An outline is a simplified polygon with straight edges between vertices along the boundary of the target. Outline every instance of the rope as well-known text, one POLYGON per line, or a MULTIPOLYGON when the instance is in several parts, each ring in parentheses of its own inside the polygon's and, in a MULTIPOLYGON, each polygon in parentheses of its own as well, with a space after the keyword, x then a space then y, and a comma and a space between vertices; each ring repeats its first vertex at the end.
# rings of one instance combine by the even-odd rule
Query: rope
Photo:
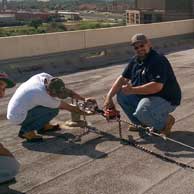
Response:
MULTIPOLYGON (((152 151, 143 146, 139 145, 137 141, 136 141, 130 136, 128 136, 128 140, 123 140, 124 143, 128 142, 129 145, 131 145, 136 148, 152 155, 164 161, 172 163, 177 165, 183 168, 188 168, 194 170, 194 167, 188 164, 181 162, 179 162, 171 158, 167 157, 163 155, 152 151)), ((150 134, 155 135, 162 138, 162 139, 171 141, 173 142, 189 148, 194 149, 194 148, 190 146, 177 141, 172 139, 165 136, 163 136, 155 132, 151 131, 153 129, 149 128, 140 126, 137 126, 133 124, 126 121, 120 120, 120 122, 126 123, 134 126, 135 127, 140 128, 145 130, 145 134, 150 135, 150 134)), ((119 132, 121 129, 120 127, 119 132)))
POLYGON ((125 123, 134 127, 138 129, 143 129, 147 135, 152 135, 157 136, 161 138, 166 141, 167 140, 180 145, 184 147, 188 148, 194 151, 194 147, 188 145, 181 142, 165 136, 166 135, 163 135, 153 131, 153 128, 149 127, 146 127, 135 125, 127 121, 123 120, 121 120, 121 122, 125 123))
MULTIPOLYGON (((194 147, 188 145, 165 136, 160 134, 153 131, 153 128, 149 127, 146 127, 135 125, 134 124, 127 121, 123 120, 120 119, 120 112, 115 109, 109 109, 105 111, 104 111, 100 109, 96 106, 95 108, 95 112, 96 112, 105 118, 109 123, 109 121, 113 121, 118 122, 119 133, 120 141, 123 145, 130 145, 140 150, 150 154, 164 161, 172 163, 177 165, 183 168, 188 168, 194 170, 194 167, 188 164, 181 162, 179 162, 171 158, 165 156, 161 154, 155 152, 143 146, 139 145, 137 141, 136 141, 130 136, 128 136, 128 139, 123 139, 122 132, 122 127, 121 123, 125 123, 132 126, 136 127, 138 129, 144 130, 145 134, 148 135, 154 135, 159 137, 163 139, 163 140, 167 140, 175 143, 180 145, 191 149, 194 150, 194 147)), ((88 133, 93 132, 98 134, 102 134, 102 132, 93 127, 86 126, 84 132, 76 137, 74 141, 79 140, 77 141, 81 141, 81 137, 88 134, 88 133)), ((87 105, 82 104, 82 108, 84 109, 85 112, 87 105)), ((84 115, 84 119, 86 122, 86 115, 84 115)))
POLYGON ((130 140, 130 136, 127 141, 128 141, 129 145, 131 145, 136 148, 152 155, 164 161, 172 163, 177 165, 183 168, 188 168, 194 170, 194 167, 188 164, 181 162, 179 162, 175 160, 165 156, 152 151, 153 150, 150 150, 140 145, 134 140, 132 140, 134 139, 130 140))

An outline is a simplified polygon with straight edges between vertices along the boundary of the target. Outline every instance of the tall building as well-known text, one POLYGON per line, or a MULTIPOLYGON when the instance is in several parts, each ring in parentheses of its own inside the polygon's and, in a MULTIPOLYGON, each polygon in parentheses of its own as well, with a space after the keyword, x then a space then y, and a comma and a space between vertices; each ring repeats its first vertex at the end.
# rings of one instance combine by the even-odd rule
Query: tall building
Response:
POLYGON ((194 19, 194 0, 193 0, 192 7, 192 15, 194 19))
MULTIPOLYGON (((165 0, 136 0, 135 6, 136 4, 136 9, 145 10, 164 10, 165 8, 165 0)), ((168 0, 170 1, 172 0, 168 0)))
POLYGON ((192 11, 193 0, 166 0, 165 4, 165 10, 164 21, 178 20, 185 19, 191 19, 193 16, 193 9, 192 11))
POLYGON ((176 20, 189 19, 194 18, 194 0, 136 0, 135 3, 135 9, 140 11, 141 12, 140 16, 141 20, 141 23, 148 23, 166 21, 171 21, 176 20))
POLYGON ((5 10, 7 9, 7 0, 2 0, 2 9, 5 10))

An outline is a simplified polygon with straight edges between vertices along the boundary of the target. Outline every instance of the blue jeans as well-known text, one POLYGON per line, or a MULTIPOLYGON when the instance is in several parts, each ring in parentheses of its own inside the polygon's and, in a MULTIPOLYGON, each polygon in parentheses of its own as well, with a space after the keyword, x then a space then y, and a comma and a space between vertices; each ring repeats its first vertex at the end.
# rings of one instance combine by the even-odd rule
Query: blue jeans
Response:
POLYGON ((149 127, 154 127, 158 132, 165 128, 169 113, 174 111, 176 108, 176 106, 172 106, 169 102, 164 99, 160 97, 155 96, 149 97, 141 98, 136 95, 125 95, 121 92, 120 91, 117 95, 117 100, 119 104, 125 113, 131 121, 133 123, 137 125, 145 125, 149 127))
POLYGON ((26 132, 37 130, 37 131, 42 129, 43 128, 45 124, 49 123, 59 112, 59 109, 54 109, 41 106, 37 106, 29 111, 26 118, 21 125, 21 127, 20 131, 25 133, 26 132))
POLYGON ((16 159, 12 157, 8 156, 0 156, 0 183, 2 183, 6 181, 8 181, 12 179, 18 174, 20 165, 16 159))

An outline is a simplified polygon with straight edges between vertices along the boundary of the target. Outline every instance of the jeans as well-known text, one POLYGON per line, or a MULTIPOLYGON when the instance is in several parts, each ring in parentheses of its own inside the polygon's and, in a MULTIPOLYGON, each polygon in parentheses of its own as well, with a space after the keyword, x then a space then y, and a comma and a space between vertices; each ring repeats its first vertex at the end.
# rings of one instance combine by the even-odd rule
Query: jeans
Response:
POLYGON ((15 158, 7 156, 0 156, 0 183, 2 183, 6 181, 8 181, 12 179, 18 174, 20 165, 19 164, 15 158))
POLYGON ((130 94, 132 95, 125 95, 121 92, 120 91, 117 95, 117 100, 119 104, 132 123, 138 125, 145 125, 149 127, 152 127, 159 132, 163 129, 165 128, 169 113, 174 111, 176 108, 176 106, 171 105, 168 101, 160 97, 154 96, 149 97, 141 98, 136 95, 130 94))
POLYGON ((37 106, 29 111, 26 118, 21 125, 21 127, 20 132, 24 132, 25 133, 31 131, 37 130, 37 131, 42 129, 43 128, 45 124, 49 123, 59 112, 59 109, 54 109, 41 106, 37 106))

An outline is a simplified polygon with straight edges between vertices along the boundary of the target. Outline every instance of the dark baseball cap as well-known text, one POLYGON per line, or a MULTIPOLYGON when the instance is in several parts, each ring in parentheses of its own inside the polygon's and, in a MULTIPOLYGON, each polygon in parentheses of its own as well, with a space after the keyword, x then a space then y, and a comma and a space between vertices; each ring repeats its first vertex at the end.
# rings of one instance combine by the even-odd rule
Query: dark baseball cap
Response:
POLYGON ((135 34, 131 39, 131 44, 132 46, 137 43, 140 43, 144 44, 148 42, 148 39, 144 34, 140 33, 139 34, 135 34))
POLYGON ((0 73, 0 80, 5 82, 7 84, 7 88, 11 88, 15 86, 15 84, 9 77, 6 73, 0 73))
POLYGON ((68 97, 72 97, 72 91, 65 87, 65 84, 62 79, 56 78, 52 78, 52 79, 48 81, 47 86, 47 90, 53 95, 61 99, 64 99, 68 97))

